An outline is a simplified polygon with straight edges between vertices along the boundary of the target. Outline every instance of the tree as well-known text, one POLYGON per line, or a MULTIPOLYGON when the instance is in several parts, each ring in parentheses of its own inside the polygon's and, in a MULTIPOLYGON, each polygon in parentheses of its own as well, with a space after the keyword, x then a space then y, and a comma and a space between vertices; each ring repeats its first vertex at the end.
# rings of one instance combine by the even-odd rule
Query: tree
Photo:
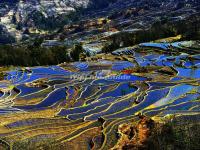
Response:
POLYGON ((36 47, 40 47, 44 40, 45 39, 38 37, 40 38, 36 38, 34 41, 33 46, 36 47))
POLYGON ((108 53, 113 51, 119 48, 119 45, 115 42, 110 43, 112 44, 106 44, 102 49, 103 54, 104 53, 108 53))
POLYGON ((74 61, 79 61, 80 55, 80 54, 84 52, 82 45, 83 44, 78 43, 80 44, 76 44, 72 50, 70 54, 71 56, 74 61))

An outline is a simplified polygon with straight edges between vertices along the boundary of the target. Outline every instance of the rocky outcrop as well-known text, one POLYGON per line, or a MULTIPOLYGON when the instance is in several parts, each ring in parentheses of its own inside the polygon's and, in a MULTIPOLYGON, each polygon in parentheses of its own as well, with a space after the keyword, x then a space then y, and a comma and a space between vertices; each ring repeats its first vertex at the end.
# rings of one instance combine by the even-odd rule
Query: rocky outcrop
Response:
POLYGON ((140 121, 136 124, 138 125, 128 124, 121 124, 118 129, 118 132, 120 136, 120 138, 117 143, 112 149, 113 150, 117 150, 130 149, 132 150, 145 149, 146 145, 146 143, 151 135, 156 124, 152 119, 142 115, 139 115, 140 121))
POLYGON ((155 121, 145 116, 139 115, 140 119, 140 121, 136 124, 138 125, 128 124, 123 124, 119 126, 118 131, 120 135, 120 137, 117 143, 112 149, 113 150, 154 150, 175 149, 179 150, 184 149, 199 149, 199 143, 198 145, 199 137, 199 114, 195 115, 191 115, 183 115, 177 116, 175 117, 174 115, 170 116, 166 116, 165 121, 163 122, 159 119, 155 121))

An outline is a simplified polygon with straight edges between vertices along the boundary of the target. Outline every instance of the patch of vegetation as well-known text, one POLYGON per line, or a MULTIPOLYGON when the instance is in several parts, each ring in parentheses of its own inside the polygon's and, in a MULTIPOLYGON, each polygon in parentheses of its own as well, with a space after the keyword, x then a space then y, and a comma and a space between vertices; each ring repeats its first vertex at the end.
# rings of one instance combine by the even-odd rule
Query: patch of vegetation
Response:
POLYGON ((118 43, 117 45, 115 41, 111 42, 113 43, 107 44, 102 48, 102 52, 105 53, 109 53, 113 51, 118 48, 119 48, 118 43))
POLYGON ((0 80, 3 80, 4 78, 4 73, 2 72, 0 72, 0 80))
POLYGON ((78 44, 74 45, 74 46, 71 52, 70 51, 70 55, 74 61, 79 61, 81 53, 85 52, 84 51, 82 45, 83 44, 78 44))
POLYGON ((69 60, 69 59, 66 54, 66 47, 64 46, 57 46, 48 48, 42 47, 39 46, 38 42, 36 42, 32 45, 26 46, 20 46, 4 45, 0 45, 0 65, 7 66, 11 65, 18 66, 28 66, 47 65, 53 65, 61 63, 69 60))
POLYGON ((166 124, 161 127, 155 128, 155 129, 152 135, 147 144, 149 148, 151 147, 152 149, 159 150, 161 149, 166 150, 175 150, 173 149, 180 150, 195 150, 199 149, 200 145, 199 140, 200 142, 200 136, 199 138, 200 132, 200 124, 197 122, 184 121, 178 120, 174 120, 176 121, 166 123, 166 124))
MULTIPOLYGON (((71 22, 75 22, 79 20, 81 13, 83 9, 84 8, 76 8, 76 11, 68 13, 69 14, 64 14, 57 16, 52 16, 47 18, 40 12, 35 12, 29 15, 28 18, 31 18, 34 22, 35 24, 38 29, 54 31, 55 30, 61 28, 65 25, 71 22)), ((27 19, 27 23, 24 25, 28 24, 29 19, 28 21, 27 19)))

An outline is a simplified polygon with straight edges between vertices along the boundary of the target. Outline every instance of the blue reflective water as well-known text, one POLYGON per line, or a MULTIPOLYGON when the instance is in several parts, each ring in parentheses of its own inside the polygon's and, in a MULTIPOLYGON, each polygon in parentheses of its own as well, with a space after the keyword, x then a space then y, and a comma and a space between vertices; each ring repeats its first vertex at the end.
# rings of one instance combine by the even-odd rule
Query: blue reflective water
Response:
POLYGON ((32 68, 32 72, 35 74, 44 74, 49 75, 47 74, 52 75, 69 75, 69 72, 60 68, 61 69, 54 69, 50 67, 49 68, 43 67, 40 67, 36 68, 32 68))
POLYGON ((99 100, 89 104, 85 106, 75 108, 69 109, 62 109, 60 113, 57 115, 65 116, 70 114, 81 113, 82 113, 95 108, 95 107, 111 103, 112 102, 116 99, 115 98, 110 97, 103 99, 99 99, 99 100))
POLYGON ((178 72, 178 76, 189 78, 200 78, 200 68, 195 69, 191 69, 179 68, 175 68, 179 73, 178 72))
POLYGON ((22 84, 23 85, 18 85, 16 88, 20 90, 20 92, 19 96, 23 96, 29 94, 42 90, 44 88, 32 87, 28 87, 22 84))
POLYGON ((66 89, 64 88, 59 88, 61 89, 57 89, 53 91, 53 92, 49 94, 47 98, 46 98, 40 103, 36 105, 22 106, 15 107, 18 108, 26 110, 37 109, 45 108, 51 106, 56 103, 60 101, 65 101, 66 99, 66 89))
POLYGON ((99 98, 113 97, 117 97, 126 95, 136 91, 138 89, 136 88, 133 87, 133 88, 129 86, 129 83, 122 83, 124 84, 120 84, 117 88, 112 91, 110 91, 106 93, 105 93, 99 98))
POLYGON ((104 111, 112 104, 108 103, 110 104, 106 104, 104 105, 98 106, 94 109, 92 109, 88 111, 76 114, 72 114, 67 117, 71 120, 75 120, 77 119, 84 118, 86 116, 97 113, 104 111))
POLYGON ((108 78, 107 79, 108 81, 119 82, 130 82, 139 81, 143 81, 147 79, 145 77, 135 76, 137 75, 125 74, 120 74, 122 75, 115 76, 111 76, 108 78))
MULTIPOLYGON (((145 98, 145 100, 139 104, 133 107, 129 108, 128 108, 125 110, 120 112, 116 112, 116 114, 112 114, 108 116, 106 116, 106 119, 113 118, 120 118, 132 115, 137 112, 140 111, 146 107, 154 103, 162 98, 166 96, 169 91, 169 88, 165 88, 167 89, 161 89, 152 91, 151 90, 145 98)), ((85 119, 89 120, 95 120, 100 116, 98 115, 96 116, 90 116, 85 119)))
POLYGON ((119 62, 114 62, 112 68, 112 70, 119 70, 117 71, 125 69, 129 67, 133 67, 136 65, 132 64, 134 63, 123 61, 119 62))
POLYGON ((141 43, 143 44, 139 44, 139 46, 150 47, 160 48, 166 50, 167 50, 170 45, 171 44, 165 43, 141 43))

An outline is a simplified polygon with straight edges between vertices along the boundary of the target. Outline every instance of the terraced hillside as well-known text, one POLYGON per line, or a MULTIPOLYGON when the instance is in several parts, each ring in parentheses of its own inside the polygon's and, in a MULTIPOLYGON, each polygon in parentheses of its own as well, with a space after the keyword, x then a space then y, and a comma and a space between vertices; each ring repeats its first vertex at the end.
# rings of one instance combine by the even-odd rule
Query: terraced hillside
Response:
POLYGON ((65 148, 70 149, 109 149, 113 147, 117 141, 116 131, 119 125, 123 123, 134 122, 138 121, 137 116, 139 112, 154 118, 162 118, 167 116, 176 115, 176 116, 199 115, 200 111, 200 90, 199 86, 200 82, 200 56, 198 43, 188 42, 179 42, 177 43, 143 43, 136 47, 120 49, 115 51, 109 56, 107 55, 103 58, 95 57, 99 60, 83 62, 64 63, 57 66, 26 68, 20 68, 7 72, 4 80, 0 82, 0 134, 1 140, 5 147, 11 146, 15 149, 21 149, 25 148, 34 149, 47 146, 44 143, 48 142, 48 146, 65 148))

